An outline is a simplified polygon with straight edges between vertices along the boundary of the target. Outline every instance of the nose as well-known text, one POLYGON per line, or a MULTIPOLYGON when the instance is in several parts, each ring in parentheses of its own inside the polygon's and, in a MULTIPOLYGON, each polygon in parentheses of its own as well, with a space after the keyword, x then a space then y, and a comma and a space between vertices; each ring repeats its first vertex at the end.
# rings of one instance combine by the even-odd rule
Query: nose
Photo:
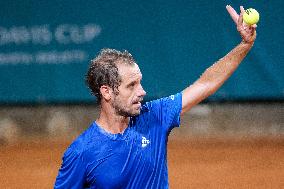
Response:
POLYGON ((146 95, 146 91, 144 90, 141 84, 140 85, 138 93, 138 96, 141 97, 142 97, 146 95))

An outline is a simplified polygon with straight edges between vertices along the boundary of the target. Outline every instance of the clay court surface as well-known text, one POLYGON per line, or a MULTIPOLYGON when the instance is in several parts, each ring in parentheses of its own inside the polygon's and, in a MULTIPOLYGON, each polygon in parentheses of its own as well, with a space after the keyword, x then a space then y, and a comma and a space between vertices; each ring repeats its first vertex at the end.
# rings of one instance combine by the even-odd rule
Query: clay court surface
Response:
MULTIPOLYGON (((231 140, 217 139, 188 139, 180 140, 170 139, 168 146, 168 156, 169 172, 170 188, 243 188, 268 189, 266 188, 276 189, 284 188, 284 138, 278 139, 231 140)), ((11 144, 2 144, 0 147, 0 188, 52 188, 59 167, 61 163, 61 158, 62 154, 71 141, 67 141, 39 139, 11 144)))

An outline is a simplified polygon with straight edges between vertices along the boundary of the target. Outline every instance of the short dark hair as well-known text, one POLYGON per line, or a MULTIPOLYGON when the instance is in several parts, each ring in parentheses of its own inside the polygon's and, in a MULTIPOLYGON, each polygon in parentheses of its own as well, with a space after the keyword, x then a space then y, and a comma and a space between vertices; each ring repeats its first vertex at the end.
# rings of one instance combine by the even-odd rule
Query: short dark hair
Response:
POLYGON ((126 50, 122 51, 119 51, 114 49, 110 49, 106 48, 107 49, 102 49, 97 57, 91 61, 88 71, 86 75, 86 83, 88 87, 91 91, 93 95, 97 96, 98 103, 100 103, 101 99, 100 87, 103 85, 106 85, 110 87, 118 94, 118 87, 121 83, 121 77, 119 76, 117 64, 119 63, 123 63, 129 65, 134 65, 135 61, 131 54, 127 51, 126 50))

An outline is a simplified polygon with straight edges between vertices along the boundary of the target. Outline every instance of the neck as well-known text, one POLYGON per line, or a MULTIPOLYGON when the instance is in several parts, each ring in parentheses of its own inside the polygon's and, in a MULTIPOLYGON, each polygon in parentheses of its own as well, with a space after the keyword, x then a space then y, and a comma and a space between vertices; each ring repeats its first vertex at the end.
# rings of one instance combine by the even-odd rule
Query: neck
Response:
POLYGON ((113 134, 123 133, 128 126, 130 118, 125 116, 117 115, 117 114, 114 109, 110 109, 101 107, 101 111, 99 117, 96 121, 97 124, 106 131, 113 134))

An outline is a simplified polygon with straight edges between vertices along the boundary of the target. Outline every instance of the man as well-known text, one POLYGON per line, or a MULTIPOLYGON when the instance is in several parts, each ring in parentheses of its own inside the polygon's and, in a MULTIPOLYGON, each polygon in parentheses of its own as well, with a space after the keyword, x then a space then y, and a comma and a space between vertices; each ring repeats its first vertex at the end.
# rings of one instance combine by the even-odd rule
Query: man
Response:
POLYGON ((167 153, 166 151, 168 135, 172 128, 178 126, 180 122, 180 115, 188 111, 195 105, 216 91, 229 77, 237 67, 252 47, 256 37, 255 26, 247 26, 243 25, 242 15, 245 10, 241 7, 240 17, 231 6, 226 6, 227 10, 236 24, 242 39, 241 43, 225 56, 205 71, 202 75, 195 83, 188 87, 181 93, 149 102, 142 106, 141 102, 146 94, 141 84, 142 74, 130 53, 108 49, 104 49, 91 63, 87 76, 87 82, 92 92, 96 96, 101 107, 100 114, 97 120, 83 133, 74 141, 66 151, 63 158, 63 162, 55 183, 55 188, 159 188, 168 188, 167 153))

